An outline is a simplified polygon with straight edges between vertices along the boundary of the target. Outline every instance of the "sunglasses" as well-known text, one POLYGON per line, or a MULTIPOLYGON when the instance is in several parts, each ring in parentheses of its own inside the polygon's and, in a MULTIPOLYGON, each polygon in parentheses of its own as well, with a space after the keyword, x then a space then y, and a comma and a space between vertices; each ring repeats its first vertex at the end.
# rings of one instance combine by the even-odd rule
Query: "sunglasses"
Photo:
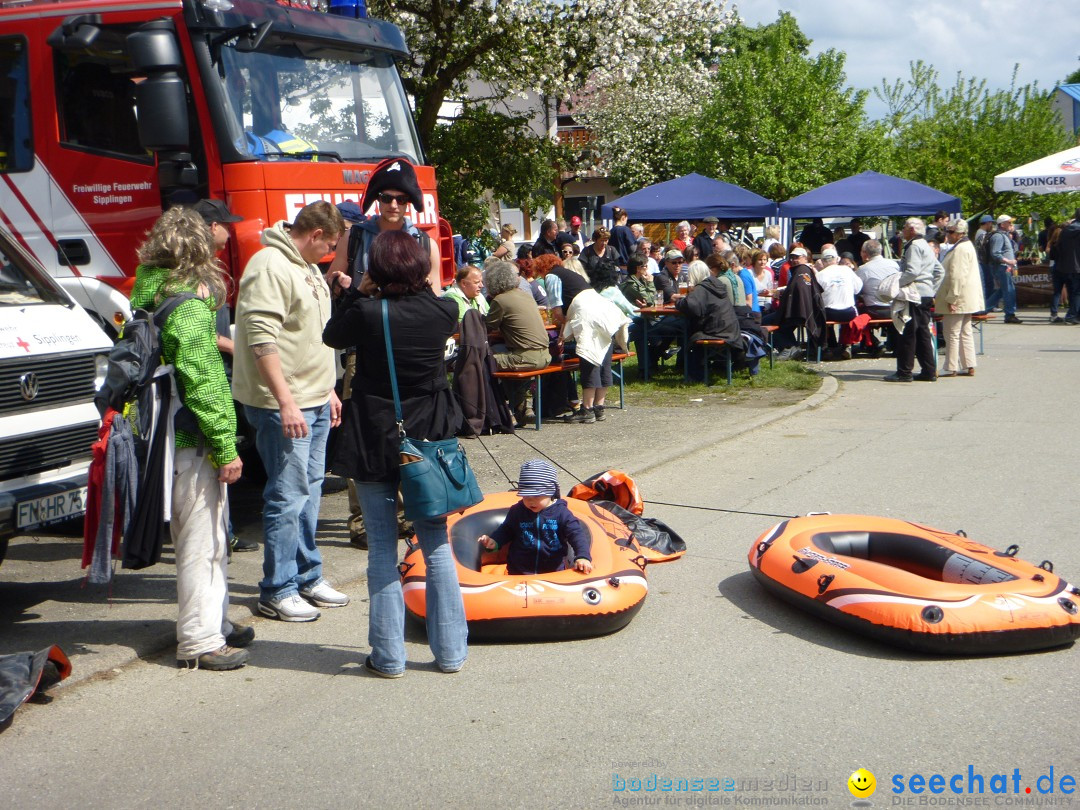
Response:
POLYGON ((411 199, 405 194, 397 195, 383 192, 377 195, 378 201, 382 204, 389 204, 393 202, 400 206, 405 207, 411 199))
POLYGON ((572 250, 562 250, 564 251, 560 251, 561 255, 568 256, 574 255, 572 250))

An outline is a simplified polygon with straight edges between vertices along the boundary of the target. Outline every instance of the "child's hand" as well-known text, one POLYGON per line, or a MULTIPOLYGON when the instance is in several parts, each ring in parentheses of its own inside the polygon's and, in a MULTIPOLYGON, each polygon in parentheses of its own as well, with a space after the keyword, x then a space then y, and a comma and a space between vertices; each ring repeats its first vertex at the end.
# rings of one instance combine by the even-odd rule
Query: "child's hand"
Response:
POLYGON ((489 536, 485 535, 481 535, 478 539, 479 543, 489 550, 496 550, 496 543, 494 539, 489 536))
POLYGON ((590 560, 583 558, 579 558, 574 562, 574 567, 576 571, 587 574, 593 570, 593 566, 590 560))

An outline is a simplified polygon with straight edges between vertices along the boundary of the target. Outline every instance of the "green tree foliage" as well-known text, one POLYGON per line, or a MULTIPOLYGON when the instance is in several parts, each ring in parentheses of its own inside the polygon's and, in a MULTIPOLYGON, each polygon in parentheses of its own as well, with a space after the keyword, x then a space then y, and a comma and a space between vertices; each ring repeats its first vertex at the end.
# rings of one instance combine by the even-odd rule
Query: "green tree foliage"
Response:
POLYGON ((1019 217, 1035 214, 1057 216, 1076 207, 1080 194, 1033 196, 992 190, 995 175, 1074 145, 1051 104, 1051 98, 1034 84, 1016 87, 1015 82, 1006 90, 989 90, 986 81, 958 75, 952 87, 940 88, 935 70, 920 61, 911 64, 911 77, 875 88, 875 94, 886 103, 898 169, 894 173, 961 197, 964 212, 970 216, 980 212, 1007 213, 1019 217))
POLYGON ((695 171, 747 188, 770 199, 782 201, 819 186, 867 169, 888 170, 883 127, 868 123, 863 107, 866 93, 845 87, 844 55, 831 48, 812 58, 809 53, 810 42, 789 13, 783 12, 774 23, 756 27, 736 26, 728 29, 720 39, 729 52, 720 62, 704 105, 670 128, 676 173, 695 171))
POLYGON ((454 224, 455 230, 469 236, 487 224, 489 217, 488 190, 497 199, 512 201, 530 210, 545 208, 551 203, 553 178, 557 175, 556 167, 568 164, 571 159, 565 149, 552 140, 537 136, 530 130, 527 118, 509 116, 494 112, 479 104, 465 106, 460 115, 448 125, 436 127, 431 134, 428 145, 428 155, 431 162, 439 167, 439 190, 441 214, 454 224))
POLYGON ((1063 84, 1080 84, 1080 68, 1076 69, 1066 77, 1063 84))

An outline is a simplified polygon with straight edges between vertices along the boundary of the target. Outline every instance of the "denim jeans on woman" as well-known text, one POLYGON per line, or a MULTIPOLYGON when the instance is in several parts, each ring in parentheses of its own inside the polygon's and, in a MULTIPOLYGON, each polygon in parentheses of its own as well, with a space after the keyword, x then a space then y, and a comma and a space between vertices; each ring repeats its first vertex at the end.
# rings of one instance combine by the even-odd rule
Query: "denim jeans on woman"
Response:
MULTIPOLYGON (((398 533, 396 499, 397 487, 394 483, 356 481, 356 487, 364 514, 369 546, 367 579, 370 603, 369 636, 372 663, 379 670, 394 674, 404 672, 406 660, 404 637, 405 612, 402 587, 398 569, 398 533)), ((413 521, 426 566, 426 623, 428 642, 437 664, 444 669, 459 669, 467 657, 467 630, 462 597, 447 532, 446 518, 413 521)))
POLYGON ((321 555, 315 543, 316 528, 325 470, 325 455, 330 423, 330 407, 329 403, 322 406, 301 410, 309 429, 307 438, 294 439, 283 436, 280 411, 245 405, 245 416, 256 431, 256 445, 267 475, 264 497, 263 521, 264 543, 263 578, 260 584, 260 601, 266 602, 296 594, 300 588, 315 584, 322 574, 321 555))

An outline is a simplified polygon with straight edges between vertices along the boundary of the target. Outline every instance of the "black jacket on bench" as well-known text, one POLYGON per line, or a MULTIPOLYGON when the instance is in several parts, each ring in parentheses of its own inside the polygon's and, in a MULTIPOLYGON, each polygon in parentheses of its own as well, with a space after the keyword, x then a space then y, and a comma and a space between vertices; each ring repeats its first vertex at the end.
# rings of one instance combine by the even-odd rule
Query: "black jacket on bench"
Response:
POLYGON ((694 287, 686 297, 676 302, 676 309, 687 319, 691 341, 706 339, 723 340, 737 348, 741 346, 740 325, 726 287, 714 276, 710 276, 694 287))

